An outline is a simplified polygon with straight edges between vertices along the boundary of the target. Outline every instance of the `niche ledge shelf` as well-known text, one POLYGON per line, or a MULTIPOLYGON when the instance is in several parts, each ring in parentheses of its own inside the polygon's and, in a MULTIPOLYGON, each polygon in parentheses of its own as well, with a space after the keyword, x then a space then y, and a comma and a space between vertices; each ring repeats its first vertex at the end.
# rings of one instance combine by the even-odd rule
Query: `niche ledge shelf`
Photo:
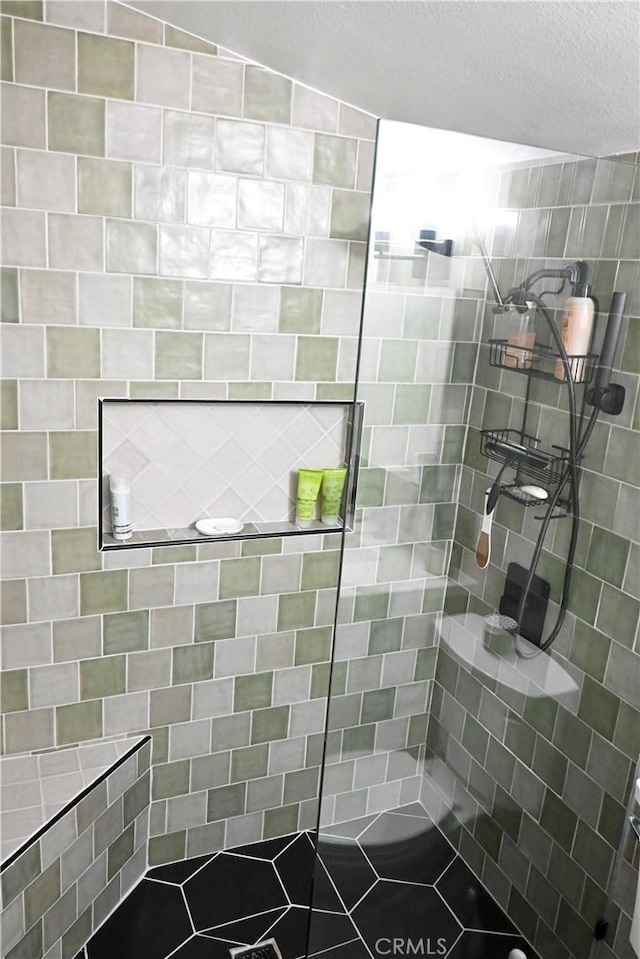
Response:
POLYGON ((327 534, 353 529, 364 403, 228 400, 132 400, 107 398, 98 400, 99 465, 99 548, 104 551, 265 538, 327 534), (298 468, 331 468, 347 464, 348 471, 340 523, 331 527, 316 520, 302 530, 293 523, 298 468), (134 532, 130 539, 118 541, 111 534, 109 488, 109 475, 123 472, 130 480, 134 532), (194 529, 197 520, 225 516, 244 523, 241 532, 205 536, 194 529))
POLYGON ((283 521, 270 523, 245 523, 242 530, 236 534, 202 535, 192 526, 186 527, 134 530, 131 538, 125 541, 116 541, 109 531, 103 532, 101 549, 107 551, 146 547, 216 543, 228 541, 300 535, 321 534, 340 532, 344 529, 351 530, 352 526, 348 523, 334 526, 329 526, 318 521, 314 521, 311 526, 301 529, 292 522, 283 521))

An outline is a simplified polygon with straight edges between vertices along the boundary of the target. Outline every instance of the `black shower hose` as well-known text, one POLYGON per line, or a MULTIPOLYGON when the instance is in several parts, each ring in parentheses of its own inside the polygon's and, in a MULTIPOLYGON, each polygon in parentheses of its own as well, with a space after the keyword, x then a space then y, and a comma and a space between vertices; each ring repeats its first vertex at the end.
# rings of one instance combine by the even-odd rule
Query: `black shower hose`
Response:
POLYGON ((572 524, 559 611, 555 624, 549 636, 539 646, 541 651, 548 649, 557 637, 563 624, 567 609, 579 528, 579 476, 581 455, 593 431, 599 410, 597 406, 594 407, 586 427, 581 437, 578 436, 575 383, 567 353, 558 328, 544 302, 539 296, 527 289, 527 298, 531 299, 541 310, 548 325, 563 365, 567 387, 569 406, 569 450, 568 463, 550 500, 537 538, 517 613, 517 623, 522 622, 524 611, 530 592, 548 529, 558 502, 568 481, 570 485, 570 509, 572 516, 572 524))

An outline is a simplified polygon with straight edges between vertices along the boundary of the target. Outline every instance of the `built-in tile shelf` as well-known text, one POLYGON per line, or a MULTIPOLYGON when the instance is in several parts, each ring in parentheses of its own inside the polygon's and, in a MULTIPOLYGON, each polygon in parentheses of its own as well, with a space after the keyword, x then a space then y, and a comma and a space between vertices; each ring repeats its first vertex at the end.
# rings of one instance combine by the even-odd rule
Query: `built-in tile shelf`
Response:
POLYGON ((99 506, 100 547, 106 550, 267 537, 330 533, 353 528, 363 404, 330 402, 191 400, 148 400, 102 399, 98 404, 100 453, 99 506), (340 524, 329 526, 320 522, 320 497, 315 521, 303 530, 294 524, 298 469, 332 468, 347 464, 348 474, 340 524), (125 474, 130 482, 133 534, 128 540, 116 541, 111 532, 109 477, 115 473, 125 474), (241 532, 211 536, 201 535, 194 526, 200 519, 230 516, 243 524, 241 532))
POLYGON ((142 877, 147 865, 151 776, 151 737, 147 735, 115 740, 96 741, 40 753, 6 756, 0 762, 2 809, 0 820, 2 839, 1 889, 2 956, 11 959, 76 956, 82 953, 85 945, 121 896, 125 895, 142 877))
POLYGON ((298 535, 321 534, 340 532, 344 529, 351 530, 353 525, 341 523, 332 527, 319 521, 313 521, 312 525, 303 529, 298 527, 292 522, 254 524, 250 523, 244 524, 242 530, 236 534, 224 534, 212 536, 202 535, 193 527, 186 527, 167 529, 135 530, 128 541, 116 541, 110 532, 104 531, 102 535, 102 550, 173 545, 184 545, 214 542, 298 535))
POLYGON ((130 756, 136 753, 144 742, 150 742, 149 737, 135 737, 108 741, 92 742, 37 754, 25 754, 1 757, 0 762, 0 774, 2 801, 0 812, 1 854, 0 872, 2 872, 98 784, 115 771, 130 756))

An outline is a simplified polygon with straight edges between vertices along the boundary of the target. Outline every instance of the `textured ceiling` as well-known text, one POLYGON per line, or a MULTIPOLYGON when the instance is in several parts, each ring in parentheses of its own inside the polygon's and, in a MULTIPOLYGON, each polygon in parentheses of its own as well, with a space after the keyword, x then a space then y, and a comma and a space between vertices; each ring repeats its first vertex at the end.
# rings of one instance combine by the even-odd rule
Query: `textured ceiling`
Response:
POLYGON ((640 149, 640 3, 632 0, 367 0, 137 0, 131 5, 383 118, 448 129, 570 152, 599 155, 640 149))

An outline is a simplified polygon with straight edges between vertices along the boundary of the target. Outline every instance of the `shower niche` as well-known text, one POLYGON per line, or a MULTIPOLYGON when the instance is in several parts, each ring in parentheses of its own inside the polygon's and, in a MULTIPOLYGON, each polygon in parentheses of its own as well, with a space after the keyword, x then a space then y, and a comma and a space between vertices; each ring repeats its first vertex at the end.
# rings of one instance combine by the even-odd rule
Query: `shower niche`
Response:
POLYGON ((147 400, 105 399, 99 400, 99 548, 106 550, 279 536, 319 534, 353 528, 361 427, 364 404, 331 402, 191 400, 147 400), (339 522, 331 526, 321 523, 319 506, 312 524, 303 530, 294 525, 298 469, 327 469, 346 465, 348 469, 339 522), (110 478, 119 473, 129 486, 129 505, 133 531, 128 539, 115 539, 111 525, 110 478), (219 528, 208 535, 199 532, 195 524, 209 519, 219 528))

